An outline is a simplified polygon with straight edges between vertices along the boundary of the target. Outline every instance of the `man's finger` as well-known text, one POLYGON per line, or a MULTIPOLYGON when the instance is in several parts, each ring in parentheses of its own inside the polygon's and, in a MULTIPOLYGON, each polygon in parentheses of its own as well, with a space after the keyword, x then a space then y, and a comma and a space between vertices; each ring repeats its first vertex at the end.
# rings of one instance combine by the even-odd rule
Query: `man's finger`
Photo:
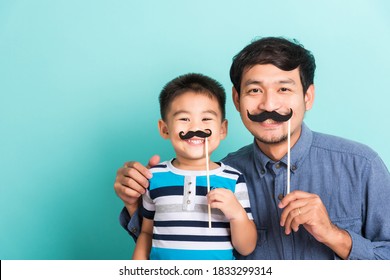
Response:
MULTIPOLYGON (((153 176, 152 175, 148 168, 141 164, 142 163, 131 161, 133 162, 126 162, 124 168, 120 169, 121 172, 124 176, 134 178, 131 176, 137 176, 138 179, 138 174, 139 174, 147 179, 149 179, 153 176)), ((136 181, 138 181, 137 178, 136 181)))

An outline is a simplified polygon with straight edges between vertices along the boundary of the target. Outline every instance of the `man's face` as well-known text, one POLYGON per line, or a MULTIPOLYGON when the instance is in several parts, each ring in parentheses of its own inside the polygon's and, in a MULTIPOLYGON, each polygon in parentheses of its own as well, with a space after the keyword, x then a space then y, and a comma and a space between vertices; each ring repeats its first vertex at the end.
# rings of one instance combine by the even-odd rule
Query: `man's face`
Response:
POLYGON ((239 111, 243 122, 246 127, 254 136, 259 146, 276 145, 284 142, 287 138, 287 122, 277 122, 269 119, 264 122, 253 122, 248 118, 247 113, 254 114, 258 114, 267 111, 277 111, 279 114, 286 115, 290 112, 290 107, 293 111, 293 115, 291 119, 291 145, 295 144, 300 135, 302 122, 304 117, 305 111, 311 109, 314 98, 314 85, 310 86, 305 95, 304 94, 298 68, 291 71, 284 71, 271 64, 264 65, 256 65, 244 72, 241 81, 241 93, 239 97, 237 92, 233 88, 233 100, 237 110, 239 111))

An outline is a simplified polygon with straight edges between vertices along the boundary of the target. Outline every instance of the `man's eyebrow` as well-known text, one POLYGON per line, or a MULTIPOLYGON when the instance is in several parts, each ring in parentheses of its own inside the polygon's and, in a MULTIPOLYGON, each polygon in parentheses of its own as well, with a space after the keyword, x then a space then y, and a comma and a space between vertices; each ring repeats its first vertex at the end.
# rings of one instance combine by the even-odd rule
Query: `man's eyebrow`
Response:
POLYGON ((296 84, 294 80, 289 78, 287 79, 281 80, 276 83, 281 84, 290 84, 294 85, 296 84))
POLYGON ((262 83, 263 82, 256 80, 250 79, 246 81, 245 80, 244 86, 248 86, 253 84, 257 85, 261 85, 262 83))
MULTIPOLYGON (((295 85, 296 83, 293 79, 287 78, 285 79, 278 80, 274 82, 272 83, 274 84, 288 84, 295 85)), ((255 85, 261 85, 265 83, 262 81, 250 79, 244 83, 244 86, 255 85)))

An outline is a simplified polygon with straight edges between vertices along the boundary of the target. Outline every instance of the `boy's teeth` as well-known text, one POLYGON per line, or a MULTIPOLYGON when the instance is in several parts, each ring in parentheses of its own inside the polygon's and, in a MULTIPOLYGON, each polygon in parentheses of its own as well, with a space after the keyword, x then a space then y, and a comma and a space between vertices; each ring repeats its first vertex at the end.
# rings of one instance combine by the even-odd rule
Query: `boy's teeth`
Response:
POLYGON ((204 140, 200 139, 195 139, 197 140, 193 139, 191 140, 187 140, 190 142, 194 144, 200 144, 204 142, 204 140))

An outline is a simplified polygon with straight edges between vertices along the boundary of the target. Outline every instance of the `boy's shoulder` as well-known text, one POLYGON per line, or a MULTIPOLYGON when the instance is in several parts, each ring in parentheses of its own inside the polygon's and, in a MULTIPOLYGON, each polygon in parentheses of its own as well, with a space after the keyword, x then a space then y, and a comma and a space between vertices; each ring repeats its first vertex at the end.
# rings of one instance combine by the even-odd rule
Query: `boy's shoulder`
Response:
POLYGON ((154 173, 157 172, 161 172, 168 171, 169 169, 169 161, 163 161, 149 168, 150 172, 154 173))
POLYGON ((234 167, 231 166, 231 165, 220 162, 220 164, 222 168, 222 172, 223 172, 239 176, 243 175, 242 174, 239 170, 234 167))

